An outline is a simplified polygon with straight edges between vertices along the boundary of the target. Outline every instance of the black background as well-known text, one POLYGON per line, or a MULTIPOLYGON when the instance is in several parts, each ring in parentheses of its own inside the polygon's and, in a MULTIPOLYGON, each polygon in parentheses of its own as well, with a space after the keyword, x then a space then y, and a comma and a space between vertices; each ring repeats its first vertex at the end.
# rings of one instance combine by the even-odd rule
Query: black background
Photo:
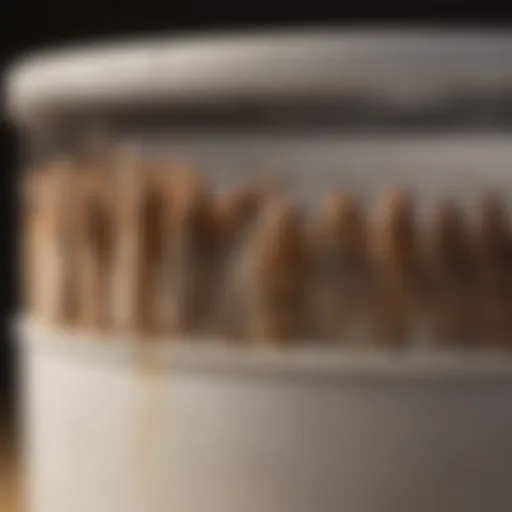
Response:
MULTIPOLYGON (((8 64, 28 52, 43 48, 98 39, 114 39, 118 37, 185 32, 216 31, 291 26, 384 25, 441 25, 488 26, 509 25, 510 17, 499 12, 489 13, 491 5, 460 3, 433 3, 393 5, 389 2, 374 5, 354 2, 350 5, 342 4, 344 15, 334 15, 321 12, 319 3, 315 2, 316 12, 308 4, 274 2, 264 9, 264 4, 246 2, 221 5, 217 2, 168 2, 153 3, 145 1, 130 4, 105 0, 102 4, 83 1, 45 3, 41 1, 2 0, 0 6, 0 35, 1 69, 3 74, 8 64)), ((0 342, 0 400, 14 397, 14 345, 8 332, 9 322, 17 308, 16 251, 17 216, 15 188, 18 160, 16 147, 17 139, 15 128, 2 114, 0 137, 0 222, 0 300, 2 327, 0 342)))

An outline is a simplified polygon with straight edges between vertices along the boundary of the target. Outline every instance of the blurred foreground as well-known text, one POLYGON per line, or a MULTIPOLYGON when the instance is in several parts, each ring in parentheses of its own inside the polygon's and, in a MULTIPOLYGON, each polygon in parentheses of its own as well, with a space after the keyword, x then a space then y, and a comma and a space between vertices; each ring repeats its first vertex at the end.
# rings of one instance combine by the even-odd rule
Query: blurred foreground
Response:
POLYGON ((19 469, 15 446, 13 423, 12 419, 2 414, 0 428, 0 511, 5 512, 17 512, 21 510, 21 495, 19 469))

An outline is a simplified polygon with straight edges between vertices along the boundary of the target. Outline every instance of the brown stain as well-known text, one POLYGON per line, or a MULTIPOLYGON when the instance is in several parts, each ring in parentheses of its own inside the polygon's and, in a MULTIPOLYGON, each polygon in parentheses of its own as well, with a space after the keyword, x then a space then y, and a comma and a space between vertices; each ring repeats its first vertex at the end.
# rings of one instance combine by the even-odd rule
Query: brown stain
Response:
POLYGON ((268 208, 263 217, 255 235, 248 248, 247 260, 248 274, 251 281, 249 293, 252 297, 249 303, 249 325, 250 337, 259 341, 272 344, 289 343, 307 338, 310 334, 310 310, 308 302, 311 273, 311 252, 304 219, 302 212, 298 206, 287 200, 276 200, 268 208))
POLYGON ((41 208, 43 208, 41 193, 42 181, 44 178, 44 169, 36 169, 28 169, 23 177, 21 184, 21 209, 22 235, 21 239, 22 271, 20 276, 22 292, 22 301, 25 307, 28 311, 33 312, 37 309, 36 278, 37 262, 35 259, 40 242, 40 232, 45 230, 41 229, 40 222, 41 208))
POLYGON ((56 169, 56 194, 58 209, 56 210, 57 240, 63 250, 63 264, 65 267, 61 294, 60 309, 57 314, 57 321, 65 325, 75 324, 77 319, 77 301, 76 278, 74 271, 77 261, 76 246, 77 234, 71 221, 76 205, 78 190, 76 181, 73 174, 79 170, 75 166, 66 163, 56 169))
POLYGON ((73 323, 76 315, 76 297, 73 278, 73 269, 76 268, 74 259, 75 235, 70 222, 73 213, 76 185, 72 178, 74 167, 67 161, 52 162, 40 169, 36 169, 26 177, 23 186, 24 197, 22 214, 23 218, 23 249, 25 270, 24 275, 25 299, 29 310, 49 320, 63 324, 73 323), (45 282, 44 290, 40 288, 51 270, 47 266, 47 258, 50 254, 59 258, 57 272, 58 277, 56 282, 45 282), (47 289, 48 284, 52 289, 47 289))
POLYGON ((478 339, 480 328, 478 317, 480 308, 478 284, 476 274, 474 238, 462 212, 454 199, 446 198, 439 202, 436 208, 426 251, 431 283, 431 295, 429 299, 429 308, 432 314, 433 324, 433 343, 444 346, 451 345, 473 345, 478 339))
POLYGON ((374 336, 378 342, 390 346, 404 346, 412 333, 417 309, 417 288, 419 277, 419 260, 414 198, 410 191, 404 188, 396 188, 384 194, 379 205, 376 228, 373 233, 371 248, 376 278, 376 291, 374 313, 374 336))
POLYGON ((244 303, 236 273, 244 248, 254 228, 266 198, 259 187, 253 184, 249 184, 236 188, 226 195, 217 198, 213 206, 213 212, 216 232, 215 265, 215 296, 212 323, 212 331, 226 339, 240 341, 244 335, 243 328, 241 324, 246 315, 244 303))
POLYGON ((109 301, 113 262, 113 246, 115 223, 115 215, 114 211, 115 197, 113 184, 106 174, 96 169, 84 171, 77 180, 80 192, 76 207, 77 255, 79 270, 77 277, 78 311, 78 324, 83 328, 100 329, 107 329, 111 327, 112 321, 109 301))
POLYGON ((144 170, 147 178, 144 194, 140 207, 141 223, 141 254, 140 275, 142 292, 141 301, 141 329, 147 333, 158 333, 169 332, 171 327, 166 320, 166 315, 161 306, 162 296, 167 291, 163 289, 169 271, 167 257, 170 245, 173 241, 174 233, 173 219, 174 213, 174 184, 170 167, 165 163, 156 163, 144 170))
POLYGON ((306 332, 322 339, 345 339, 355 319, 372 327, 374 340, 389 347, 406 345, 419 317, 428 312, 434 328, 434 345, 508 347, 512 342, 512 232, 502 196, 485 190, 479 201, 479 220, 470 226, 451 197, 438 202, 432 229, 426 232, 415 223, 415 199, 408 189, 395 188, 382 196, 376 224, 370 232, 365 212, 357 198, 339 191, 327 197, 312 238, 306 222, 286 195, 289 184, 277 174, 260 175, 225 196, 215 197, 212 187, 191 163, 143 157, 129 151, 120 155, 113 169, 105 162, 93 165, 56 159, 31 170, 22 182, 23 297, 26 309, 53 322, 95 329, 114 329, 138 333, 142 339, 148 334, 168 334, 170 339, 217 334, 234 339, 251 337, 278 343, 304 338, 306 332), (112 285, 126 284, 124 321, 110 320, 112 285), (54 247, 59 247, 61 281, 50 283, 43 258, 54 247), (127 253, 129 261, 119 266, 116 253, 127 253), (304 297, 308 294, 319 300, 317 305, 304 297), (58 298, 51 309, 52 296, 58 298))
POLYGON ((315 301, 316 329, 322 339, 343 341, 352 326, 369 320, 365 313, 368 309, 370 276, 367 234, 367 221, 363 206, 357 197, 346 192, 338 191, 330 195, 325 199, 316 233, 317 268, 315 301))
POLYGON ((162 332, 165 326, 157 310, 157 303, 159 274, 162 270, 164 246, 168 238, 172 236, 171 218, 173 197, 169 172, 165 165, 145 162, 129 153, 123 156, 123 165, 115 180, 118 188, 116 210, 116 244, 117 270, 114 285, 117 291, 114 299, 117 303, 115 307, 121 317, 122 329, 143 334, 162 332), (120 293, 119 289, 125 289, 124 293, 120 293), (120 303, 125 304, 122 309, 120 303))
POLYGON ((173 208, 173 244, 171 257, 172 261, 171 298, 173 305, 171 313, 172 319, 172 330, 177 335, 195 336, 206 333, 209 322, 215 285, 214 279, 215 263, 215 253, 218 242, 218 233, 215 221, 212 192, 211 187, 194 168, 178 168, 173 176, 174 183, 173 208))
POLYGON ((510 228, 509 220, 503 199, 498 192, 486 191, 481 195, 479 203, 479 219, 477 229, 478 268, 481 287, 483 322, 483 336, 488 346, 505 347, 512 345, 512 323, 510 312, 512 308, 512 269, 511 265, 512 251, 512 234, 510 228))
POLYGON ((228 247, 236 243, 239 236, 257 215, 261 207, 262 197, 259 190, 248 185, 237 188, 226 195, 218 198, 214 203, 214 218, 219 241, 223 246, 228 247))

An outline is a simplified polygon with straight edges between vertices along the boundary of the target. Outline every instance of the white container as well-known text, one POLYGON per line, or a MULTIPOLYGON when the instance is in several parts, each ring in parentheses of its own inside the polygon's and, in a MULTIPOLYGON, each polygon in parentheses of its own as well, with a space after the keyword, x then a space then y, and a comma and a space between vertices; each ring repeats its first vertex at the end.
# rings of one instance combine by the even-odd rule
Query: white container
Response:
MULTIPOLYGON (((67 331, 26 319, 21 323, 23 401, 25 414, 29 512, 424 512, 512 511, 512 361, 499 355, 432 353, 416 350, 404 354, 303 348, 278 352, 195 343, 138 343, 127 336, 117 338, 67 331)), ((512 90, 512 37, 496 34, 409 33, 321 33, 136 44, 49 55, 25 62, 11 73, 8 85, 10 110, 26 134, 27 149, 40 154, 73 145, 99 123, 117 138, 194 153, 205 161, 216 180, 231 183, 247 163, 277 162, 292 174, 298 193, 310 200, 334 185, 348 185, 371 195, 392 181, 417 187, 427 208, 440 193, 453 193, 470 201, 475 190, 489 184, 509 190, 512 147, 506 108, 492 108, 512 90), (443 116, 463 93, 468 98, 448 122, 443 116), (414 114, 436 111, 434 128, 414 114), (347 108, 357 100, 356 114, 347 120, 347 108), (400 112, 402 121, 390 120, 389 113, 400 112), (163 123, 157 111, 170 115, 163 123)))
POLYGON ((278 353, 204 345, 142 346, 129 340, 93 338, 27 322, 22 330, 26 409, 29 510, 34 512, 95 511, 271 512, 350 511, 507 511, 512 504, 510 477, 512 473, 512 361, 495 356, 476 357, 460 354, 416 354, 392 355, 307 349, 278 353))

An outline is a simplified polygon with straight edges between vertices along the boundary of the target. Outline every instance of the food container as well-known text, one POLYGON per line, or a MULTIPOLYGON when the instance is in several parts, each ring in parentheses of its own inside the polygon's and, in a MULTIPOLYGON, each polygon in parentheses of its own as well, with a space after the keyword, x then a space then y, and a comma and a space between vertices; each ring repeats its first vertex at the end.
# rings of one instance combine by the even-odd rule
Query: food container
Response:
MULTIPOLYGON (((178 343, 126 334, 91 333, 42 321, 25 314, 18 324, 21 351, 28 499, 30 512, 98 511, 249 512, 372 512, 509 510, 512 506, 512 408, 512 359, 497 352, 418 348, 398 352, 384 348, 365 350, 309 344, 277 350, 262 347, 222 345, 207 339, 178 343)), ((510 143, 512 38, 500 33, 407 32, 350 31, 223 36, 117 44, 54 52, 26 59, 8 75, 9 110, 23 135, 25 155, 29 164, 61 151, 78 152, 99 132, 107 144, 127 141, 146 150, 163 150, 180 155, 193 155, 220 188, 241 181, 253 168, 280 167, 296 194, 313 207, 325 192, 337 186, 354 189, 370 201, 387 185, 408 186, 418 192, 425 217, 440 194, 456 194, 471 215, 475 192, 491 185, 509 193, 512 147, 510 143)))

